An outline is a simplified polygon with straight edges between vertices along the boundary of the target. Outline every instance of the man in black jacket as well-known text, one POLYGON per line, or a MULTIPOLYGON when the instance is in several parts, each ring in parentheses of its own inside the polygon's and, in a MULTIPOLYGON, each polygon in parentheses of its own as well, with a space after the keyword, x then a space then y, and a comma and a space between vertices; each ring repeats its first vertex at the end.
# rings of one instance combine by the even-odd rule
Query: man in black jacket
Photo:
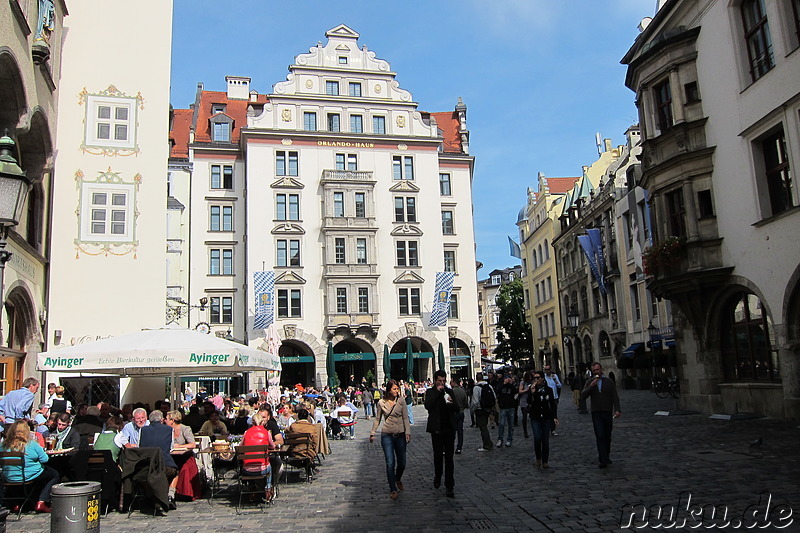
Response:
POLYGON ((454 497, 454 465, 453 461, 456 430, 456 415, 458 409, 453 390, 447 386, 447 375, 445 371, 439 370, 434 373, 434 386, 425 392, 424 406, 428 412, 428 418, 426 431, 431 433, 435 473, 434 480, 434 488, 440 487, 444 460, 445 485, 447 497, 454 497))
POLYGON ((613 418, 617 418, 621 415, 619 398, 614 381, 604 376, 602 367, 597 361, 590 366, 594 377, 588 380, 581 394, 581 399, 591 398, 591 413, 599 457, 599 467, 604 468, 611 464, 610 456, 611 436, 613 425, 613 418))

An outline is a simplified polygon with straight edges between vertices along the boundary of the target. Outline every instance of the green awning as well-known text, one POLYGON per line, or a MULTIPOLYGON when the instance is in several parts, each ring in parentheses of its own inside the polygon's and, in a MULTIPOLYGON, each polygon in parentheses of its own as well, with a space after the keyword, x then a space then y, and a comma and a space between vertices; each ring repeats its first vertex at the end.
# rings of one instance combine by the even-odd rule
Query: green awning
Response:
POLYGON ((314 363, 315 361, 314 356, 280 356, 281 363, 314 363))
POLYGON ((371 352, 363 352, 359 353, 344 353, 334 354, 334 361, 355 361, 368 360, 372 361, 376 360, 376 355, 371 352))

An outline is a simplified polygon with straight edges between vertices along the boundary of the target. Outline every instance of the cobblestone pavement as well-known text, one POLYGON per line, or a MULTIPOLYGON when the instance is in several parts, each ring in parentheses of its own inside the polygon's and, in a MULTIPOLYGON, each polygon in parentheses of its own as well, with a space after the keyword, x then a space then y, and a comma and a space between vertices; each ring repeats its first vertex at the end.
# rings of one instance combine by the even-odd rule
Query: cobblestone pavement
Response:
MULTIPOLYGON (((179 504, 179 509, 159 518, 136 512, 130 518, 114 513, 101 521, 101 529, 131 532, 172 531, 178 533, 221 531, 249 532, 274 531, 386 531, 406 528, 416 532, 459 532, 482 529, 505 532, 528 531, 619 531, 625 505, 677 505, 682 493, 701 505, 728 506, 728 518, 740 517, 748 506, 757 505, 763 491, 772 494, 771 507, 784 503, 794 508, 793 523, 782 531, 800 531, 800 429, 794 424, 766 419, 731 421, 713 420, 704 415, 654 416, 656 410, 673 408, 672 400, 660 400, 648 391, 620 391, 623 417, 615 421, 612 448, 613 465, 599 470, 590 415, 579 415, 566 397, 561 403, 559 435, 551 438, 550 470, 538 470, 533 467, 533 442, 523 437, 522 426, 516 427, 512 447, 477 453, 480 442, 479 432, 466 423, 464 454, 455 457, 456 498, 446 499, 444 487, 436 490, 432 484, 432 456, 423 407, 417 405, 403 490, 398 500, 390 500, 380 443, 368 444, 367 437, 371 423, 361 419, 356 430, 356 441, 332 441, 332 450, 311 485, 293 479, 264 513, 252 509, 238 516, 231 501, 224 498, 179 504)), ((9 519, 8 531, 48 531, 49 516, 28 514, 18 522, 9 519)))

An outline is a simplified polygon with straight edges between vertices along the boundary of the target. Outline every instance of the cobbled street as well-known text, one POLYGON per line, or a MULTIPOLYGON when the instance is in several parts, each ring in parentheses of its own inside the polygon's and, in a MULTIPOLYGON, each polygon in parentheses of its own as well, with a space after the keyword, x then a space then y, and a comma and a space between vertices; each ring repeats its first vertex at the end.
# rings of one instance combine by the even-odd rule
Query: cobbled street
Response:
MULTIPOLYGON (((405 490, 395 502, 390 499, 380 443, 369 444, 367 439, 371 421, 359 420, 355 441, 331 441, 332 453, 326 457, 311 485, 298 480, 296 473, 282 489, 279 498, 262 513, 253 507, 238 516, 232 500, 222 495, 210 504, 205 500, 179 504, 179 510, 157 517, 135 511, 130 518, 113 512, 101 522, 101 530, 135 532, 172 531, 177 533, 210 532, 314 531, 318 532, 367 531, 461 532, 484 529, 503 532, 532 531, 574 532, 619 531, 625 505, 677 505, 681 494, 691 494, 693 504, 728 507, 728 519, 737 519, 766 492, 772 495, 771 510, 784 503, 793 509, 792 523, 782 531, 800 531, 800 489, 799 430, 795 424, 766 419, 727 421, 709 419, 706 415, 654 416, 655 411, 674 407, 673 400, 660 400, 648 391, 621 391, 622 418, 615 420, 612 449, 613 465, 599 470, 590 415, 579 415, 568 397, 561 400, 559 435, 551 438, 550 470, 538 470, 533 467, 533 441, 523 437, 522 426, 515 427, 513 446, 479 454, 480 433, 466 422, 464 453, 455 457, 456 498, 446 499, 444 487, 435 490, 432 483, 433 466, 430 440, 425 431, 425 408, 414 407, 415 423, 408 451, 408 467, 404 476, 405 490)), ((17 523, 12 515, 7 524, 9 531, 41 532, 49 529, 49 516, 28 513, 17 523)), ((654 523, 633 522, 646 532, 654 523)))

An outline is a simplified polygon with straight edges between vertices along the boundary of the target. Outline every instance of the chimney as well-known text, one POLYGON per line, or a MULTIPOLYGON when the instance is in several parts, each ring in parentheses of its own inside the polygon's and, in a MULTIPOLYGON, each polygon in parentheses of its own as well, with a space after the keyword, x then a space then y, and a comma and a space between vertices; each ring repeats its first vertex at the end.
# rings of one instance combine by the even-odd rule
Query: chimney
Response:
POLYGON ((250 96, 250 84, 251 78, 247 77, 233 76, 226 76, 227 88, 227 98, 230 99, 249 100, 250 96))

